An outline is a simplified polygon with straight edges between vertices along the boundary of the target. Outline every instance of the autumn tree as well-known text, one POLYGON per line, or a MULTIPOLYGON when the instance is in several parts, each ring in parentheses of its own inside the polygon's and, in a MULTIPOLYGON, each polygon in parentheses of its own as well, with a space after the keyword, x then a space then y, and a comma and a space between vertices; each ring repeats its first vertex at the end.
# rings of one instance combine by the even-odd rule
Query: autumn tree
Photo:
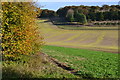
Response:
POLYGON ((35 8, 34 3, 30 2, 4 2, 3 1, 2 6, 3 15, 2 20, 2 50, 3 57, 4 61, 6 59, 14 59, 19 58, 19 55, 29 55, 34 54, 40 51, 40 48, 42 44, 42 38, 39 33, 38 28, 35 22, 36 22, 36 15, 37 17, 36 6, 35 8))

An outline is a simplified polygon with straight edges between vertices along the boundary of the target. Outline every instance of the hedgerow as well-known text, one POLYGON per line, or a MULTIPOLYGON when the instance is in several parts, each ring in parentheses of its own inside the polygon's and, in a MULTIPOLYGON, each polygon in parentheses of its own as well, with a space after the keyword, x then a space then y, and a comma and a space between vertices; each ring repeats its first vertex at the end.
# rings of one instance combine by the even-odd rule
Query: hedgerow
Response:
POLYGON ((40 48, 43 43, 42 40, 43 39, 40 34, 38 27, 35 22, 36 20, 37 13, 37 9, 34 5, 34 3, 30 2, 3 2, 2 5, 2 15, 3 13, 2 20, 2 44, 1 42, 2 48, 2 53, 4 61, 6 58, 7 60, 10 59, 14 59, 19 58, 19 55, 29 55, 37 53, 39 50, 40 52, 40 48))

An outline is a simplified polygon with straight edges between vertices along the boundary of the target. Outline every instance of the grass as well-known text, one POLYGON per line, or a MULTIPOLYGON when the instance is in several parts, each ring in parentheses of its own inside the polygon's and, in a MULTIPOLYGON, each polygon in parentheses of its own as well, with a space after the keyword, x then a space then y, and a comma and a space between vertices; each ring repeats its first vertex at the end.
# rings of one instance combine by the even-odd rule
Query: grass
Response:
POLYGON ((68 72, 58 67, 47 59, 48 58, 39 55, 35 55, 33 56, 21 56, 21 60, 17 61, 3 61, 2 76, 3 79, 8 80, 9 78, 9 80, 11 79, 18 80, 18 78, 78 78, 72 74, 71 74, 68 72))
POLYGON ((85 78, 94 78, 92 77, 97 78, 117 78, 118 72, 118 54, 109 53, 105 52, 98 51, 94 51, 82 49, 70 48, 61 47, 53 46, 47 46, 47 45, 43 47, 43 52, 54 58, 55 58, 61 62, 66 64, 67 65, 68 65, 74 69, 78 71, 77 72, 76 74, 77 74, 82 77, 85 78))
POLYGON ((65 26, 59 26, 57 27, 61 29, 72 30, 118 30, 120 28, 116 27, 96 27, 98 26, 94 27, 92 27, 88 26, 90 27, 84 26, 80 27, 72 26, 67 26, 63 25, 65 26))

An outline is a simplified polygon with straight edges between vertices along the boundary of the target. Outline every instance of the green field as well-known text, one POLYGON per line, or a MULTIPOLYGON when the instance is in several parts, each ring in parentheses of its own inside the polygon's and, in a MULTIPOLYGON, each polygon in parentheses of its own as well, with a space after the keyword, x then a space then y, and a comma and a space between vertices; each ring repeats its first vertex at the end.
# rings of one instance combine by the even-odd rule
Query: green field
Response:
POLYGON ((43 52, 54 58, 55 58, 59 61, 67 65, 76 70, 76 73, 77 75, 82 77, 83 78, 94 78, 92 77, 99 78, 117 78, 118 72, 118 54, 108 53, 107 52, 95 51, 82 49, 68 48, 63 47, 51 46, 44 46, 43 48, 43 52))

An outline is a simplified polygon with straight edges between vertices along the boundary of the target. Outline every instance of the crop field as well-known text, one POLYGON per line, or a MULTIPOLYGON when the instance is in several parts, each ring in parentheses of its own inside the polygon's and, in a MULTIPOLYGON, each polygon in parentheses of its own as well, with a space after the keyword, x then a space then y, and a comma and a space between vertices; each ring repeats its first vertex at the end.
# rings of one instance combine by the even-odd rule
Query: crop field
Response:
POLYGON ((57 27, 61 29, 74 30, 118 30, 120 28, 117 26, 113 27, 113 26, 108 27, 110 26, 105 27, 104 25, 104 27, 98 26, 100 27, 96 26, 92 27, 86 26, 76 27, 78 26, 67 26, 63 25, 65 26, 59 26, 57 27))
POLYGON ((117 78, 118 74, 118 54, 116 54, 118 51, 118 30, 112 30, 112 27, 111 30, 71 30, 61 29, 54 25, 50 22, 46 20, 38 20, 38 25, 42 26, 41 27, 42 36, 44 37, 45 46, 43 46, 42 51, 42 52, 55 59, 57 59, 57 61, 68 66, 72 69, 74 69, 73 74, 83 78, 117 78))
POLYGON ((102 51, 113 52, 117 53, 118 51, 118 30, 67 30, 58 28, 56 25, 54 25, 50 22, 46 20, 38 20, 38 25, 42 26, 41 27, 41 31, 43 35, 45 44, 48 45, 52 45, 64 47, 78 48, 82 49, 86 49, 95 50, 102 51))
POLYGON ((109 53, 107 52, 95 51, 82 49, 70 48, 61 47, 53 46, 44 46, 43 48, 43 52, 56 59, 64 64, 68 65, 69 66, 73 69, 75 69, 76 74, 81 77, 84 78, 90 78, 88 79, 93 78, 117 78, 118 72, 118 54, 109 53))

